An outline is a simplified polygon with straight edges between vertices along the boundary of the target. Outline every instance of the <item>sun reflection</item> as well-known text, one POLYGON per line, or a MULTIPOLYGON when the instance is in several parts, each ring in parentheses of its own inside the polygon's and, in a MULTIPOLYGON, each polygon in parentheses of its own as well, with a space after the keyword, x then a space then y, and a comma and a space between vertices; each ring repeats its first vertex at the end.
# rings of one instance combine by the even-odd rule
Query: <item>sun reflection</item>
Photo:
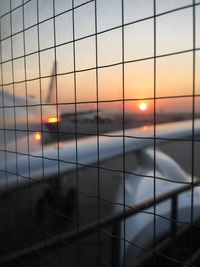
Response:
POLYGON ((35 140, 40 141, 41 139, 41 133, 39 132, 35 132, 35 140))

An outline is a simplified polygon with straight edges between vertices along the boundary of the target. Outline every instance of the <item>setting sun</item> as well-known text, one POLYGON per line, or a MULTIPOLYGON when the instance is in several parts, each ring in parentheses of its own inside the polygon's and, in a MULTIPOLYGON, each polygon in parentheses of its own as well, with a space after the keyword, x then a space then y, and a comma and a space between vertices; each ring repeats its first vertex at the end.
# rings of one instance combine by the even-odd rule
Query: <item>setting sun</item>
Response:
POLYGON ((143 102, 139 104, 139 110, 143 111, 147 110, 148 107, 146 103, 143 102))

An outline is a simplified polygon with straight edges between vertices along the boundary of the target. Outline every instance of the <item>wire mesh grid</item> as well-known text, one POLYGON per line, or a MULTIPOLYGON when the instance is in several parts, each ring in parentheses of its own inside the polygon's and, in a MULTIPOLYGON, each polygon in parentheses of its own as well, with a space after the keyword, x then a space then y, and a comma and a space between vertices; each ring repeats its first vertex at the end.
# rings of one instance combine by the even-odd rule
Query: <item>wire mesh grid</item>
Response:
POLYGON ((0 262, 2 266, 176 266, 199 266, 200 256, 198 243, 199 237, 199 190, 198 186, 199 168, 199 118, 200 21, 200 1, 196 0, 173 1, 155 0, 88 0, 11 0, 0 2, 0 136, 1 140, 0 151, 1 162, 0 167, 1 221, 0 262))

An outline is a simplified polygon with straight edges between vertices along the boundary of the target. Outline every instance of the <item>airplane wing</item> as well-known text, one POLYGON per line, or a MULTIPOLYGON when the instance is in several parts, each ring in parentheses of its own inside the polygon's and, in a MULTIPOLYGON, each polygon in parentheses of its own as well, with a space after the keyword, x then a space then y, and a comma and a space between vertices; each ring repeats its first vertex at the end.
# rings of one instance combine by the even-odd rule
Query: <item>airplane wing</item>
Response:
POLYGON ((154 146, 154 140, 156 140, 156 144, 163 142, 168 142, 171 140, 178 139, 178 140, 191 137, 193 133, 196 135, 200 134, 200 119, 194 120, 194 133, 193 130, 193 125, 191 120, 179 122, 168 123, 157 125, 154 132, 154 126, 147 126, 125 130, 125 134, 123 138, 123 131, 112 132, 101 136, 94 136, 71 141, 62 142, 44 146, 42 147, 40 142, 36 141, 34 135, 29 135, 28 142, 24 142, 24 137, 18 139, 12 143, 9 142, 4 148, 1 148, 0 155, 1 162, 0 165, 0 173, 1 177, 0 182, 0 192, 5 192, 5 190, 11 190, 38 182, 49 178, 58 176, 74 170, 83 166, 98 166, 98 161, 105 161, 124 153, 135 152, 149 146, 154 146))

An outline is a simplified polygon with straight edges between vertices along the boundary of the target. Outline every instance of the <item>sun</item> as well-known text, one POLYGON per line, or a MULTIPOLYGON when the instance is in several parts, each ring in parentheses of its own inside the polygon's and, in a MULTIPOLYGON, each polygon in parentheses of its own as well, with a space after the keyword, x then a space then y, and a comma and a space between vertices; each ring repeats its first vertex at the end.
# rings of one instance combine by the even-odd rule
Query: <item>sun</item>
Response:
POLYGON ((146 111, 148 107, 146 103, 144 102, 143 102, 139 104, 139 110, 142 111, 146 111))

